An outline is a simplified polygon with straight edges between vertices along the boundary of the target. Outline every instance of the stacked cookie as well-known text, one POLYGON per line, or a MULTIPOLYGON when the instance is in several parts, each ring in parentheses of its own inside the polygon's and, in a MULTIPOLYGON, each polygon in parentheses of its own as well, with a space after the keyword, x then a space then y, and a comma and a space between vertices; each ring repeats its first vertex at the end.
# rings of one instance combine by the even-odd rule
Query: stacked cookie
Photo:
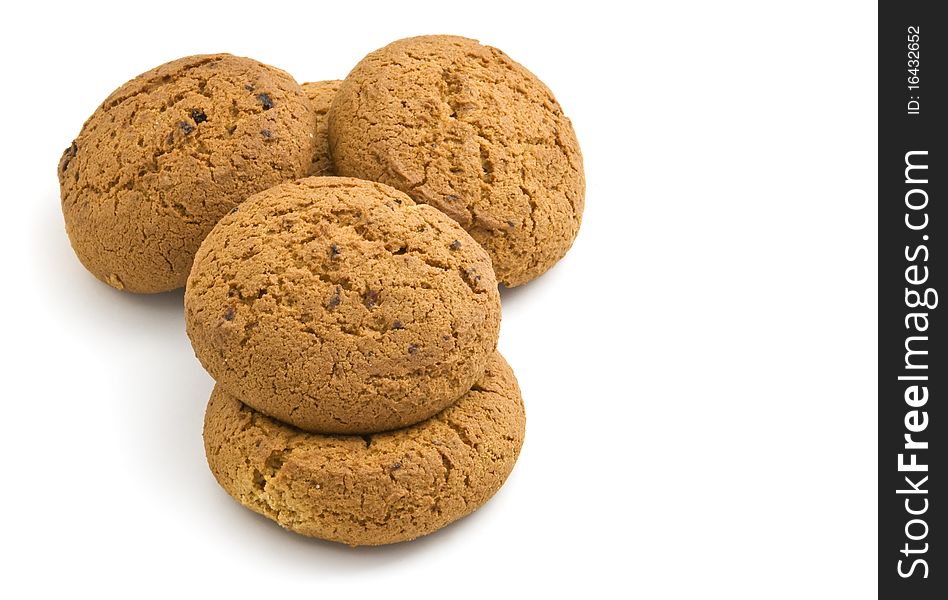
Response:
POLYGON ((406 195, 383 184, 348 178, 312 177, 274 187, 249 198, 216 225, 198 250, 184 296, 187 330, 198 358, 217 382, 205 419, 207 460, 219 482, 241 503, 298 532, 352 544, 383 544, 427 534, 475 509, 496 491, 512 469, 523 439, 524 409, 513 374, 496 351, 500 317, 499 293, 488 255, 457 223, 430 206, 416 204, 406 195))
POLYGON ((219 484, 240 503, 298 533, 354 545, 392 543, 425 535, 475 510, 497 491, 512 470, 524 438, 524 411, 516 378, 496 349, 500 322, 499 282, 519 286, 544 272, 565 254, 579 230, 584 192, 582 160, 572 127, 548 89, 528 71, 497 50, 461 37, 429 36, 398 41, 365 57, 345 80, 297 84, 288 74, 252 60, 224 54, 184 58, 147 72, 116 90, 87 122, 58 165, 66 230, 82 263, 105 283, 130 292, 160 292, 185 285, 186 329, 199 360, 216 381, 205 415, 206 458, 219 484))

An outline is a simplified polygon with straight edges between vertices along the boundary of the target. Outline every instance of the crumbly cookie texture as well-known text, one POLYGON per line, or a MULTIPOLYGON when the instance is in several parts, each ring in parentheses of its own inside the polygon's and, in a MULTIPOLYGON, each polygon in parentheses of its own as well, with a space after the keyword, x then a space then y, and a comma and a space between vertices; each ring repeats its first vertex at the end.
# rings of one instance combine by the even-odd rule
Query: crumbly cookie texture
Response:
POLYGON ((413 427, 369 436, 329 436, 307 433, 267 417, 245 405, 218 386, 213 391, 205 415, 204 438, 208 463, 219 484, 241 504, 300 534, 353 545, 378 545, 410 540, 433 532, 479 508, 499 489, 512 470, 524 439, 525 416, 520 392, 511 369, 500 355, 495 353, 478 383, 452 407, 413 427))
POLYGON ((112 93, 85 123, 79 135, 64 153, 58 167, 65 226, 75 252, 85 267, 101 280, 118 289, 140 293, 164 292, 184 286, 197 247, 219 218, 251 194, 305 174, 314 154, 316 115, 300 86, 285 72, 247 58, 218 54, 183 58, 158 67, 131 80, 112 93))
POLYGON ((542 274, 567 253, 579 230, 584 204, 585 184, 581 152, 571 124, 548 88, 531 73, 499 50, 465 38, 449 36, 426 36, 399 40, 365 57, 344 80, 329 111, 329 141, 337 174, 383 182, 409 194, 414 200, 434 206, 456 220, 489 252, 499 281, 509 286, 521 285, 542 274))
POLYGON ((302 88, 309 99, 316 114, 317 120, 315 132, 315 148, 312 162, 307 174, 313 176, 330 176, 334 174, 334 169, 329 150, 327 114, 333 99, 341 84, 341 80, 328 80, 324 81, 303 83, 302 88))
POLYGON ((500 297, 488 254, 452 220, 430 206, 415 204, 408 196, 382 184, 339 177, 312 177, 270 188, 247 200, 219 222, 198 251, 185 295, 186 326, 197 356, 222 388, 263 413, 309 431, 328 433, 367 433, 407 426, 432 416, 462 396, 480 377, 497 343, 500 318, 500 297))

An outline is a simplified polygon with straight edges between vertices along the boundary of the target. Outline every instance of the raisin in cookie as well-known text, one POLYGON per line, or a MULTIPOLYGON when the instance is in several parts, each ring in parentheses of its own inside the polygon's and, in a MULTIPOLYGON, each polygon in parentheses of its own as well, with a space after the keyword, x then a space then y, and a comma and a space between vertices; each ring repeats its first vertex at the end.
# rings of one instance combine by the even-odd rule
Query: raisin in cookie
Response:
POLYGON ((330 436, 308 433, 269 418, 243 404, 218 385, 212 393, 205 416, 204 441, 209 467, 222 487, 241 504, 297 533, 352 545, 379 545, 414 539, 437 530, 477 509, 496 493, 511 472, 523 442, 525 419, 523 404, 514 374, 499 353, 493 355, 477 385, 454 405, 435 416, 412 427, 370 436, 330 436))
POLYGON ((329 151, 327 114, 334 96, 342 82, 338 80, 323 81, 302 83, 302 88, 309 99, 317 117, 317 122, 315 132, 315 148, 312 162, 307 174, 313 176, 327 176, 335 174, 329 151))
POLYGON ((223 389, 263 413, 306 430, 324 433, 367 433, 407 426, 432 416, 462 396, 482 374, 498 340, 501 302, 488 254, 456 223, 429 205, 415 204, 409 197, 383 184, 339 177, 312 177, 274 187, 250 198, 217 224, 197 253, 185 294, 186 328, 198 358, 223 389))
POLYGON ((316 115, 300 86, 285 72, 250 59, 223 54, 185 57, 158 67, 131 80, 112 93, 85 123, 79 135, 62 156, 58 169, 65 226, 75 252, 90 272, 111 286, 140 294, 167 291, 184 286, 198 244, 220 218, 246 197, 276 184, 305 175, 314 154, 316 115))
POLYGON ((566 254, 579 230, 584 204, 585 182, 580 149, 572 127, 550 90, 531 73, 499 50, 465 38, 449 36, 426 36, 399 40, 365 57, 344 80, 329 111, 330 148, 337 174, 383 182, 409 194, 414 200, 435 206, 460 223, 490 254, 498 280, 509 286, 520 285, 542 274, 566 254))

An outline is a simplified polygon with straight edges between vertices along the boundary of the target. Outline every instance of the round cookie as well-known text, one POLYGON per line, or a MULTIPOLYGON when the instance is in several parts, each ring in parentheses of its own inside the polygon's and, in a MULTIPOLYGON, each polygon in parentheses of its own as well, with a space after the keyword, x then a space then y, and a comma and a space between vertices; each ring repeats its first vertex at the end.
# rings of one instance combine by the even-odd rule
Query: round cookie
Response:
POLYGON ((156 293, 184 286, 196 249, 218 219, 251 194, 303 175, 313 158, 316 115, 299 85, 287 73, 248 58, 217 54, 181 58, 142 74, 114 91, 86 122, 79 135, 62 156, 58 169, 65 226, 74 249, 81 262, 98 278, 116 288, 139 293, 156 293))
POLYGON ((452 407, 413 427, 370 436, 329 436, 307 433, 259 414, 216 385, 205 415, 204 439, 208 465, 221 486, 241 504, 300 534, 353 545, 378 545, 410 540, 433 532, 479 508, 498 490, 511 472, 523 442, 525 422, 524 408, 514 374, 500 355, 494 354, 478 384, 452 407))
POLYGON ((399 40, 366 56, 343 81, 329 112, 330 147, 337 174, 383 182, 409 194, 414 200, 435 206, 460 223, 490 254, 498 280, 509 286, 521 285, 542 274, 566 254, 579 230, 584 204, 585 185, 582 158, 573 128, 549 89, 525 68, 496 49, 465 38, 450 36, 426 36, 399 40))
POLYGON ((383 184, 337 177, 311 177, 271 188, 252 197, 222 219, 205 240, 197 254, 185 295, 185 323, 197 357, 222 388, 257 410, 305 430, 324 433, 365 433, 405 427, 434 415, 465 393, 478 380, 497 344, 501 301, 488 255, 454 221, 430 206, 415 204, 409 197, 383 184))
POLYGON ((329 150, 327 114, 335 94, 342 82, 338 80, 327 80, 329 81, 311 82, 303 83, 301 87, 309 99, 316 114, 317 120, 315 132, 315 148, 312 162, 307 172, 309 176, 327 176, 335 174, 329 150))

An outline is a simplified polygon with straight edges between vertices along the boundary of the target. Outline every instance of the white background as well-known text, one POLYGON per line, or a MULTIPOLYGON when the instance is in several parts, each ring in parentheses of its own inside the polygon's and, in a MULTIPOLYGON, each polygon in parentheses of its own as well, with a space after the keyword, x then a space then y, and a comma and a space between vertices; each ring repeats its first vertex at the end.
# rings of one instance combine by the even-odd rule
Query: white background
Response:
POLYGON ((651 2, 606 10, 592 3, 438 2, 416 7, 404 3, 310 2, 281 10, 282 2, 194 2, 7 4, 3 6, 2 239, 4 264, 2 418, 2 595, 143 596, 281 597, 280 593, 426 598, 528 596, 670 598, 867 598, 876 588, 876 8, 869 2, 651 2), (398 546, 359 550, 296 536, 238 506, 217 486, 204 461, 200 427, 212 381, 198 365, 184 332, 180 292, 143 298, 113 291, 86 273, 73 255, 62 226, 56 174, 57 160, 97 105, 122 82, 162 62, 189 54, 225 51, 277 65, 304 81, 343 77, 364 54, 397 38, 424 33, 457 33, 499 47, 545 80, 572 119, 584 152, 588 190, 583 227, 572 251, 553 271, 526 287, 504 293, 500 347, 519 377, 528 411, 527 443, 508 483, 484 509, 432 536, 398 546))

